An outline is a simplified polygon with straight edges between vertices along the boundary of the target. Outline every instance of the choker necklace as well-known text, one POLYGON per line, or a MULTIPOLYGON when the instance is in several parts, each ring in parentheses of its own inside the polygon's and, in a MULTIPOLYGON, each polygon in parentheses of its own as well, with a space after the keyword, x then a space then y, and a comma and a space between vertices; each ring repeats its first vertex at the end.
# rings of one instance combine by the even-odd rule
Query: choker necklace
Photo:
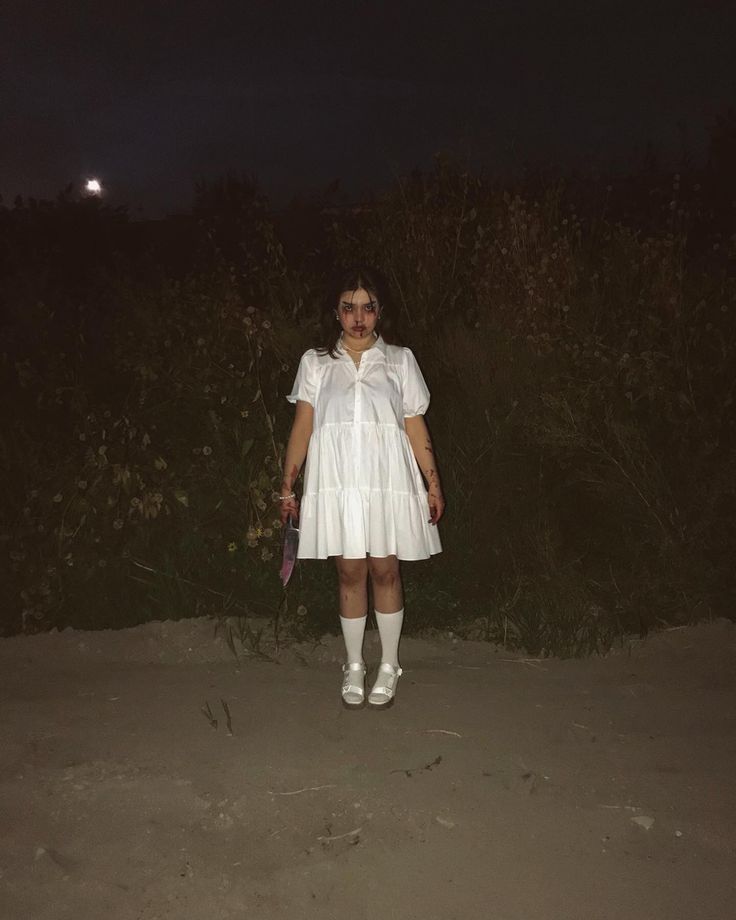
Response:
POLYGON ((374 341, 366 348, 358 350, 351 348, 344 343, 344 336, 340 335, 340 343, 341 347, 347 351, 351 352, 355 354, 361 354, 374 347, 379 337, 373 332, 374 337, 374 341))

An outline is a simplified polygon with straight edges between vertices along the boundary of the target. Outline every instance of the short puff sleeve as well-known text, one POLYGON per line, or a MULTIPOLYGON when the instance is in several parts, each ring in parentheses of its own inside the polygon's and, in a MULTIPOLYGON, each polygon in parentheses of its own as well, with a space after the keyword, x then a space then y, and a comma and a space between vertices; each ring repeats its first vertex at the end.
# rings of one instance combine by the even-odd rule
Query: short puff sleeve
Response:
POLYGON ((403 409, 404 417, 411 417, 424 415, 429 405, 430 397, 429 391, 416 359, 410 349, 404 348, 403 382, 403 409))
POLYGON ((291 393, 286 398, 291 404, 300 401, 306 402, 314 407, 318 385, 318 363, 316 359, 316 353, 313 349, 304 353, 301 358, 291 393))

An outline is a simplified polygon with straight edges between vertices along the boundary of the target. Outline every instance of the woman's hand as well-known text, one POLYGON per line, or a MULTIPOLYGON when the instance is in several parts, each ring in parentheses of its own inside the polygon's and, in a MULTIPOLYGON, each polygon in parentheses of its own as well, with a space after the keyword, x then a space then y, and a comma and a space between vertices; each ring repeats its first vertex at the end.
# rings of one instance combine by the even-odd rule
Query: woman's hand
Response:
MULTIPOLYGON (((299 502, 293 494, 290 497, 285 497, 279 500, 280 509, 280 519, 283 526, 287 523, 289 516, 293 517, 294 524, 298 523, 299 517, 299 502)), ((290 493, 281 493, 287 496, 290 493)))
POLYGON ((429 485, 428 496, 428 500, 430 513, 429 524, 436 525, 443 515, 445 508, 445 500, 440 486, 436 482, 429 485))

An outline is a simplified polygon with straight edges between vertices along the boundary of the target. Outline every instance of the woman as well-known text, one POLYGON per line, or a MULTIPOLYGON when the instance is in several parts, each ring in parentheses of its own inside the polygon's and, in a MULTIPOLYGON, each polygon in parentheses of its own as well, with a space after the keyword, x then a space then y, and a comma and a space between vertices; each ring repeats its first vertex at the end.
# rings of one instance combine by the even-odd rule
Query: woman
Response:
POLYGON ((359 267, 338 279, 327 301, 327 322, 321 347, 303 354, 289 400, 297 407, 286 452, 280 497, 282 522, 290 516, 300 521, 299 559, 335 557, 339 583, 340 622, 347 652, 341 694, 346 708, 361 708, 365 702, 365 667, 362 650, 367 614, 367 580, 370 576, 382 654, 377 677, 368 697, 369 706, 385 708, 393 703, 400 674, 398 647, 403 621, 403 595, 398 561, 424 559, 442 550, 437 527, 445 505, 431 442, 423 416, 429 404, 429 393, 412 351, 388 343, 390 310, 388 295, 376 271, 359 267), (293 487, 306 458, 301 514, 293 487))

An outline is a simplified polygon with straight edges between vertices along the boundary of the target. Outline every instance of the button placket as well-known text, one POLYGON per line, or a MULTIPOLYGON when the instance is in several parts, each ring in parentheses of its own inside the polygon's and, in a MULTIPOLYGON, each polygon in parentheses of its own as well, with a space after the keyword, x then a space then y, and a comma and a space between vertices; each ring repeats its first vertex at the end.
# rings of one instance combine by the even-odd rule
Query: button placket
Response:
POLYGON ((354 451, 354 473, 356 484, 358 484, 358 473, 360 466, 360 460, 362 449, 362 372, 365 356, 361 356, 360 364, 356 369, 354 413, 354 435, 353 439, 354 451))

